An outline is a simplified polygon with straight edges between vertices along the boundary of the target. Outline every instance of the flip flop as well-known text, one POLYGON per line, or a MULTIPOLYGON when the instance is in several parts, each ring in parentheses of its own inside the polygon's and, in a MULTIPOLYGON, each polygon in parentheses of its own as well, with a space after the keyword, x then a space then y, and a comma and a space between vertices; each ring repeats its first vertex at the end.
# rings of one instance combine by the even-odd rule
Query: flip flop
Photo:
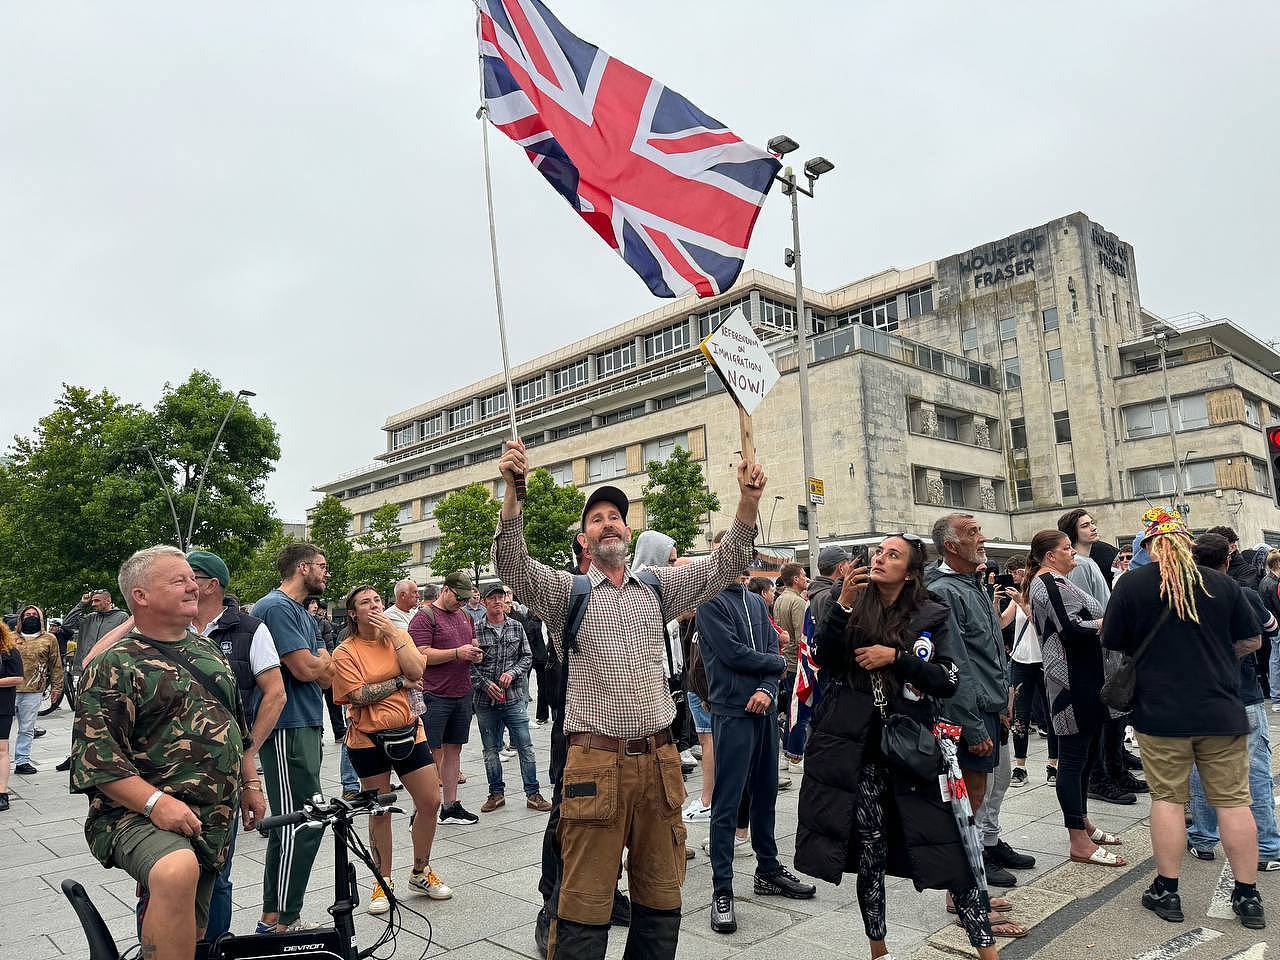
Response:
MULTIPOLYGON (((993 936, 1009 939, 1018 939, 1026 936, 1028 931, 1017 921, 996 919, 990 919, 993 936)), ((962 922, 958 919, 952 922, 957 926, 963 927, 962 922)))
POLYGON ((1090 839, 1096 844, 1105 845, 1122 845, 1123 841, 1118 836, 1106 832, 1099 828, 1095 828, 1090 835, 1090 839))
POLYGON ((1089 857, 1070 856, 1070 860, 1073 862, 1111 867, 1120 867, 1127 866, 1127 861, 1102 847, 1097 847, 1089 857))
MULTIPOLYGON (((1013 909, 1013 905, 1007 898, 999 897, 995 897, 990 899, 990 912, 999 913, 1011 912, 1013 909)), ((947 906, 946 911, 955 916, 957 912, 954 906, 947 906)))

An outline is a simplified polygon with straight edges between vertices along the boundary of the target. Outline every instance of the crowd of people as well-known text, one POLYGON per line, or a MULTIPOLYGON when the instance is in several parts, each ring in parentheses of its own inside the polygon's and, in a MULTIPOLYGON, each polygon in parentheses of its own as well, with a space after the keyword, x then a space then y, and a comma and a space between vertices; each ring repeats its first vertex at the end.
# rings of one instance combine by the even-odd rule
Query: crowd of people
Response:
MULTIPOLYGON (((628 926, 628 955, 676 956, 691 823, 707 823, 713 932, 736 931, 734 859, 754 855, 753 894, 807 900, 817 889, 797 874, 837 883, 852 872, 871 958, 888 956, 887 875, 939 891, 981 958, 994 958, 997 939, 1026 935, 1002 889, 1037 862, 1003 839, 999 815, 1007 793, 1040 779, 1026 764, 1033 730, 1048 740, 1044 780, 1055 788, 1071 861, 1103 870, 1127 865, 1122 840, 1090 820, 1089 803, 1131 804, 1148 791, 1157 872, 1141 903, 1166 921, 1184 920, 1177 884, 1183 855, 1211 861, 1220 842, 1235 879, 1230 905, 1246 928, 1265 925, 1256 873, 1280 870, 1265 697, 1280 685, 1280 550, 1243 551, 1229 527, 1192 536, 1176 513, 1150 510, 1137 537, 1109 545, 1086 510, 1070 510, 1000 569, 977 519, 961 512, 939 517, 928 539, 906 532, 886 536, 868 552, 825 546, 812 579, 795 563, 768 575, 754 568, 757 508, 767 480, 759 465, 739 464, 737 511, 704 557, 681 557, 672 538, 647 530, 632 543, 626 494, 606 485, 588 496, 567 570, 529 558, 515 479, 532 467, 523 443, 511 442, 499 465, 507 486, 493 543, 493 580, 480 586, 465 572, 450 573, 439 587, 401 580, 388 598, 366 583, 347 592, 339 630, 323 596, 332 571, 314 544, 290 543, 278 555, 279 588, 243 606, 229 591, 232 572, 217 554, 158 546, 139 550, 120 567, 121 610, 105 588, 88 592, 53 633, 37 605, 0 628, 0 810, 7 808, 9 768, 29 777, 37 707, 47 691, 61 692, 66 637, 74 634, 78 700, 69 758, 70 788, 89 797, 86 837, 96 858, 139 882, 139 932, 146 957, 187 960, 197 942, 229 931, 236 826, 295 811, 320 792, 325 723, 339 746, 343 797, 403 787, 413 801, 408 889, 436 901, 454 896, 430 860, 438 827, 473 825, 508 802, 503 760, 516 760, 527 809, 546 814, 535 939, 546 957, 603 958, 611 925, 628 926), (460 756, 475 723, 482 744, 488 797, 474 814, 459 802, 460 756), (781 859, 775 835, 775 796, 801 778, 793 871, 781 859), (550 769, 539 772, 530 727, 551 723, 550 769), (955 726, 953 778, 934 731, 955 726), (686 798, 685 777, 701 764, 701 792, 686 798), (625 865, 629 898, 617 889, 625 865)), ((257 934, 309 931, 304 905, 321 832, 287 827, 269 834, 257 934)), ((366 900, 369 914, 386 915, 395 886, 391 819, 373 818, 368 845, 380 877, 366 900)))

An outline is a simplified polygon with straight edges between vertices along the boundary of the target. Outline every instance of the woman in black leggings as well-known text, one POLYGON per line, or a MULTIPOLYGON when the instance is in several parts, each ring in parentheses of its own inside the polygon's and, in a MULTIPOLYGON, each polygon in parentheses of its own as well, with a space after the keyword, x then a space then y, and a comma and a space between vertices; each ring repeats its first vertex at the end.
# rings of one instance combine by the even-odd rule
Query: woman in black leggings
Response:
POLYGON ((1029 734, 1036 706, 1042 710, 1047 727, 1048 755, 1046 777, 1048 783, 1056 784, 1058 756, 1057 736, 1048 720, 1048 708, 1044 682, 1043 657, 1038 634, 1032 621, 1030 607, 1026 595, 1025 569, 1018 569, 1019 589, 1005 588, 1005 595, 1011 602, 1009 608, 1013 613, 1014 643, 1010 656, 1010 682, 1016 693, 1011 733, 1014 749, 1011 787, 1023 787, 1029 779, 1026 769, 1029 734))
MULTIPOLYGON (((918 889, 951 890, 959 918, 980 958, 994 960, 996 954, 986 895, 965 856, 953 813, 940 797, 936 776, 926 780, 891 764, 879 748, 883 717, 902 714, 931 729, 937 708, 931 700, 951 698, 960 680, 948 634, 949 609, 929 593, 922 582, 926 553, 921 539, 910 534, 886 537, 873 554, 870 568, 858 567, 846 577, 837 601, 827 605, 815 637, 816 659, 827 680, 806 748, 806 773, 801 786, 795 867, 805 873, 838 884, 846 872, 857 873, 857 895, 872 958, 886 957, 885 874, 910 878, 918 889), (927 660, 912 653, 917 640, 928 638, 933 650, 927 660)), ((1017 923, 1000 923, 1003 935, 1022 935, 1017 923)))
POLYGON ((1089 776, 1098 759, 1099 734, 1110 713, 1099 697, 1104 678, 1103 659, 1099 636, 1104 609, 1093 597, 1066 579, 1077 560, 1070 538, 1056 529, 1042 531, 1033 536, 1025 582, 1034 626, 1040 638, 1051 722, 1058 738, 1059 756, 1057 794, 1070 840, 1070 860, 1107 867, 1125 866, 1126 861, 1107 848, 1120 844, 1120 839, 1094 826, 1087 817, 1087 793, 1089 776))

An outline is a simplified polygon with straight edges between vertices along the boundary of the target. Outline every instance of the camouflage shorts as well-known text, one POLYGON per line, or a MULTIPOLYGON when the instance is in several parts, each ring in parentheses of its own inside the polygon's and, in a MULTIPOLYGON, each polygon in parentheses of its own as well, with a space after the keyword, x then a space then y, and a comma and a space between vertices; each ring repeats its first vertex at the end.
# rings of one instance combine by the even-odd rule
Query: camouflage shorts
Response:
MULTIPOLYGON (((181 835, 164 830, 141 818, 129 818, 136 821, 122 828, 116 838, 112 853, 112 865, 124 870, 144 888, 149 888, 148 880, 151 870, 159 860, 171 853, 184 850, 194 853, 191 842, 181 835)), ((217 874, 201 866, 194 907, 197 930, 203 931, 208 924, 213 887, 217 874)))

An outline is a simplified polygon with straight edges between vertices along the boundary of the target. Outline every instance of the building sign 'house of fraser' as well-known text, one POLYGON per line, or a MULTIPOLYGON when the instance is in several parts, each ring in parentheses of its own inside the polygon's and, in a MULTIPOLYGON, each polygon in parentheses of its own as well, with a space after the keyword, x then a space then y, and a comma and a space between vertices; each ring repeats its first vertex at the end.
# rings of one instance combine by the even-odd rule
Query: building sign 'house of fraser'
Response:
POLYGON ((958 257, 961 274, 971 275, 973 288, 978 289, 991 286, 1016 277, 1033 274, 1035 270, 1035 257, 1044 249, 1045 239, 1043 235, 1025 236, 1018 240, 973 250, 958 257))

